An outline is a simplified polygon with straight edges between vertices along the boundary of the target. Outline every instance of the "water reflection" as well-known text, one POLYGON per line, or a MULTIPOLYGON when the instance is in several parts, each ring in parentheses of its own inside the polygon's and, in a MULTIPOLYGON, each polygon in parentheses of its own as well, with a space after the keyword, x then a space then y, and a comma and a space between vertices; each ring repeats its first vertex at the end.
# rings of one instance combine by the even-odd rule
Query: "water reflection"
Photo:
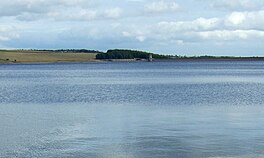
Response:
POLYGON ((216 106, 212 105, 188 106, 163 106, 163 107, 147 105, 106 105, 102 104, 94 105, 81 104, 55 105, 9 105, 1 106, 1 126, 6 128, 0 132, 2 145, 1 144, 2 157, 69 157, 85 157, 89 156, 98 157, 131 157, 135 158, 144 157, 179 157, 223 157, 242 156, 250 153, 257 154, 263 154, 264 140, 263 127, 264 117, 264 106, 256 106, 253 108, 249 106, 228 106, 222 105, 216 106))

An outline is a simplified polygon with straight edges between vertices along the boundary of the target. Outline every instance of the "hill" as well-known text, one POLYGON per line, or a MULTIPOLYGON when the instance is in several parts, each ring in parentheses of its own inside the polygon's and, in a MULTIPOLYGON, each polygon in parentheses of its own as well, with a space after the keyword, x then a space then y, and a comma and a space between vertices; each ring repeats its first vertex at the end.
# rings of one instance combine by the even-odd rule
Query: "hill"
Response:
POLYGON ((112 49, 114 50, 109 50, 105 53, 100 53, 96 55, 96 59, 133 59, 137 58, 142 59, 148 59, 151 54, 153 58, 158 59, 168 59, 168 56, 157 54, 141 51, 135 50, 117 49, 112 49))

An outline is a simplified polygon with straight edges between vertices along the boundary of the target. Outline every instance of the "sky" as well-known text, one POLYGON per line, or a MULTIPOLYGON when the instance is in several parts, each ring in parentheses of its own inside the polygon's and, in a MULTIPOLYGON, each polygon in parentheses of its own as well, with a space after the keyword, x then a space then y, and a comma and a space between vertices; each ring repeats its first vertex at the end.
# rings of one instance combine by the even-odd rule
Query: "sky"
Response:
POLYGON ((220 56, 224 55, 247 56, 264 56, 264 0, 0 0, 0 49, 65 49, 70 48, 77 49, 81 48, 99 50, 103 51, 116 48, 125 49, 134 49, 154 52, 162 54, 185 55, 215 55, 220 56))

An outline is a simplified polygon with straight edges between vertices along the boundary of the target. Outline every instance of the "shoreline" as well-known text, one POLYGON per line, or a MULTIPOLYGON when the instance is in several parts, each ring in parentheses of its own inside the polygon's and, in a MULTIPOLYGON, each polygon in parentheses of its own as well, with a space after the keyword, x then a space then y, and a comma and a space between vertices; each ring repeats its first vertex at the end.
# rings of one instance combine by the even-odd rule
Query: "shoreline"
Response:
POLYGON ((84 63, 102 63, 102 61, 92 60, 94 61, 90 60, 92 61, 65 61, 49 62, 37 62, 39 61, 33 62, 12 62, 6 63, 8 62, 4 63, 0 62, 0 65, 32 65, 30 64, 35 65, 40 65, 44 64, 42 65, 49 64, 76 64, 81 63, 79 64, 84 63))
POLYGON ((214 62, 221 61, 264 61, 264 58, 232 58, 228 59, 226 58, 210 59, 203 59, 195 58, 197 59, 193 58, 191 59, 185 58, 181 58, 183 59, 168 59, 154 60, 154 62, 158 62, 162 61, 165 62, 163 61, 170 62, 182 62, 180 61, 187 62, 195 62, 193 61, 201 62, 216 61, 214 62))
MULTIPOLYGON (((0 54, 0 65, 9 65, 32 64, 65 64, 88 63, 136 63, 149 62, 148 59, 143 58, 121 59, 96 59, 98 54, 94 53, 86 53, 72 52, 70 51, 65 53, 65 52, 40 51, 20 50, 12 50, 14 51, 8 50, 6 51, 1 49, 0 54)), ((255 61, 264 62, 264 57, 256 57, 252 56, 252 57, 218 56, 198 56, 190 57, 168 57, 163 59, 153 58, 153 61, 149 61, 152 62, 184 62, 223 62, 228 61, 232 62, 251 61, 255 61)))
POLYGON ((94 59, 96 60, 84 61, 65 61, 47 62, 38 61, 26 62, 0 62, 0 65, 37 65, 56 64, 76 64, 101 63, 150 63, 167 62, 241 62, 246 61, 259 62, 263 61, 264 63, 264 59, 171 59, 155 60, 151 62, 145 61, 112 61, 98 60, 94 59))

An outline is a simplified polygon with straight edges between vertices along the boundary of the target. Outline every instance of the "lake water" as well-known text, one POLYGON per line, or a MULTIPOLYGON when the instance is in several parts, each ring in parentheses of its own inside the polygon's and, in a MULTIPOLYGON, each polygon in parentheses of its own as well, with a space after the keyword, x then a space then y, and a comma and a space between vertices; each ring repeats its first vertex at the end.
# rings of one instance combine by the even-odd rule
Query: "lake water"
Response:
POLYGON ((264 157, 264 62, 247 62, 243 61, 237 62, 225 61, 227 62, 190 62, 114 63, 64 64, 30 65, 0 65, 0 157, 6 157, 33 158, 37 157, 54 158, 159 158, 231 158, 264 157))

